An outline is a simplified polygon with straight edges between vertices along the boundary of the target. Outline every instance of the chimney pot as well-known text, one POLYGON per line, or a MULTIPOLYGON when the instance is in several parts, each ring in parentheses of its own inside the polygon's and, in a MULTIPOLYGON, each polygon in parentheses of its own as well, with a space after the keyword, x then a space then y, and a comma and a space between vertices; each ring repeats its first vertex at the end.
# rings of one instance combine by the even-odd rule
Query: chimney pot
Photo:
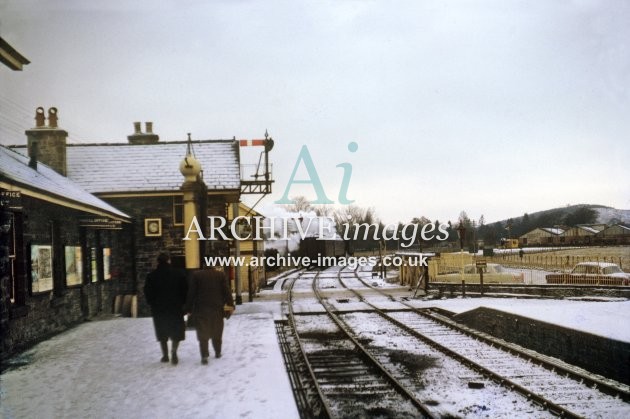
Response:
POLYGON ((48 124, 50 128, 56 128, 58 127, 58 123, 57 108, 55 107, 51 107, 48 111, 48 124))
POLYGON ((142 133, 141 128, 141 122, 134 122, 134 133, 136 134, 140 134, 142 133))
POLYGON ((45 119, 44 108, 39 106, 36 110, 35 120, 36 122, 36 128, 40 128, 45 126, 45 119))
POLYGON ((150 134, 154 133, 152 131, 152 122, 145 122, 146 133, 150 134))

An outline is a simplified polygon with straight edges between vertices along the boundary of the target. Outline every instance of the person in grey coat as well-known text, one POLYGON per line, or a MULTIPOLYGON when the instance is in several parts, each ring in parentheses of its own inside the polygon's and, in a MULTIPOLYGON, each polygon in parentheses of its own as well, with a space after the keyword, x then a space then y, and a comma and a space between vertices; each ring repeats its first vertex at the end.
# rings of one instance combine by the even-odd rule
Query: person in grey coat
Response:
POLYGON ((161 362, 169 362, 167 341, 170 337, 172 343, 170 362, 174 365, 178 364, 177 350, 180 342, 185 339, 184 306, 187 294, 187 282, 185 272, 171 267, 169 254, 161 253, 157 259, 158 264, 156 269, 147 275, 144 288, 144 293, 147 301, 151 308, 156 337, 160 344, 162 355, 161 362))
POLYGON ((212 268, 194 271, 189 282, 188 293, 185 307, 185 311, 193 316, 200 350, 202 364, 207 364, 209 355, 209 340, 211 339, 216 358, 221 358, 222 338, 224 323, 224 305, 234 308, 234 303, 226 275, 222 272, 212 268))

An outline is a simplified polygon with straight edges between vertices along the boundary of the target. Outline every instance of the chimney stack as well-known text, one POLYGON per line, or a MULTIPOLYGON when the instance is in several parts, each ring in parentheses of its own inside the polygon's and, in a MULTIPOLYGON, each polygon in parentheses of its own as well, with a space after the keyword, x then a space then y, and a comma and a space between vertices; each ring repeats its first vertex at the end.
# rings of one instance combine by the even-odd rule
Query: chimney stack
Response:
POLYGON ((45 123, 44 107, 37 107, 35 118, 36 126, 26 131, 28 151, 30 159, 29 166, 37 170, 37 161, 42 162, 64 176, 66 176, 67 171, 66 154, 66 147, 68 132, 58 127, 58 121, 57 108, 53 107, 48 109, 48 127, 45 123))
POLYGON ((137 145, 141 145, 156 144, 159 140, 159 136, 153 133, 153 122, 145 122, 146 133, 142 133, 141 128, 141 122, 134 122, 134 134, 128 136, 128 140, 130 144, 137 145))
POLYGON ((29 146, 28 151, 30 159, 29 162, 29 167, 34 168, 32 169, 37 170, 37 166, 38 146, 37 141, 33 141, 29 146))

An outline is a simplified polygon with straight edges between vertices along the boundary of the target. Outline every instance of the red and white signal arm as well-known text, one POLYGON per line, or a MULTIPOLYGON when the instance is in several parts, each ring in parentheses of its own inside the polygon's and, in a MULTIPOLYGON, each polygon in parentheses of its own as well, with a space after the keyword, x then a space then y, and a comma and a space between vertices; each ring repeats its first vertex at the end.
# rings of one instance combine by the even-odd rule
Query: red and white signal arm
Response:
POLYGON ((270 137, 269 138, 263 139, 243 139, 239 140, 239 146, 241 147, 252 146, 263 146, 265 147, 265 151, 268 152, 272 150, 274 144, 274 140, 270 137))
POLYGON ((248 146, 264 146, 267 140, 263 139, 241 139, 240 141, 239 139, 239 144, 241 147, 248 146))

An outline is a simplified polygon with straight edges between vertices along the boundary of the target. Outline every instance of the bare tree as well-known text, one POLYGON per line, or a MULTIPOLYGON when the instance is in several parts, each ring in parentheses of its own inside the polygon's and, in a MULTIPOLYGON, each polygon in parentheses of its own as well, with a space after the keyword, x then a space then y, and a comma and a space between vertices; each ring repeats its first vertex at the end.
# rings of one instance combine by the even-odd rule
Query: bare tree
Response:
POLYGON ((287 211, 297 213, 310 211, 314 209, 310 202, 306 197, 302 196, 297 196, 292 198, 293 204, 288 204, 284 206, 287 211))
MULTIPOLYGON (((333 218, 335 219, 336 227, 338 234, 343 237, 346 233, 348 238, 353 238, 360 225, 376 226, 374 228, 379 232, 382 225, 376 216, 373 208, 364 208, 354 205, 350 205, 336 209, 333 213, 333 218)), ((370 232, 372 232, 373 228, 369 227, 370 232)))
POLYGON ((318 217, 322 217, 327 216, 325 217, 332 216, 334 213, 334 208, 328 205, 323 204, 325 205, 319 205, 313 208, 315 213, 318 217))

